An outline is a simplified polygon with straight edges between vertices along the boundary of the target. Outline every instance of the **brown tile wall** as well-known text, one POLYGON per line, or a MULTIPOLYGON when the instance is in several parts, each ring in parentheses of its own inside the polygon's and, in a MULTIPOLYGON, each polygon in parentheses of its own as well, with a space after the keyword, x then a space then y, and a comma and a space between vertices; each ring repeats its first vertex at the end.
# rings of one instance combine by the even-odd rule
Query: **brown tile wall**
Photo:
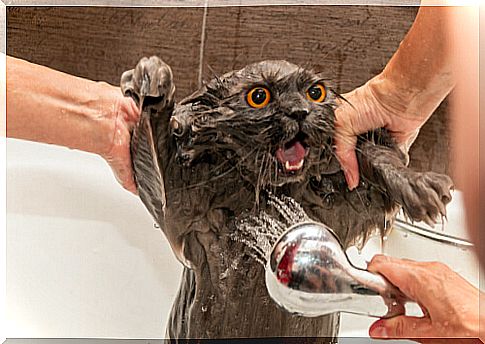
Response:
MULTIPOLYGON (((259 6, 255 7, 208 7, 207 12, 202 62, 204 79, 210 78, 212 71, 219 74, 264 59, 284 59, 326 72, 337 90, 343 93, 362 84, 381 70, 397 48, 413 21, 417 8, 411 7, 356 6, 259 6)), ((198 88, 200 44, 203 27, 204 8, 136 8, 70 7, 9 7, 7 11, 7 54, 22 58, 80 76, 117 84, 122 71, 133 67, 140 57, 157 54, 173 67, 178 99, 198 88)), ((423 129, 411 151, 411 165, 418 170, 432 170, 449 173, 449 142, 447 105, 443 104, 423 129)))

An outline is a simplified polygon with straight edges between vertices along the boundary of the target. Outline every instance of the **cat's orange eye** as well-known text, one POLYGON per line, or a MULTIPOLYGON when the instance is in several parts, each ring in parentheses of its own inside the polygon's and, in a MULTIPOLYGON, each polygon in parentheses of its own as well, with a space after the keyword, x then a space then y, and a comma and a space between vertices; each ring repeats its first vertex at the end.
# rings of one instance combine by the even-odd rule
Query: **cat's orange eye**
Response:
POLYGON ((271 98, 271 97, 270 93, 268 89, 264 87, 255 87, 249 91, 246 98, 248 103, 251 107, 259 109, 265 107, 269 102, 271 98))
POLYGON ((314 84, 306 91, 307 99, 314 102, 320 103, 324 101, 326 97, 326 92, 325 87, 321 84, 314 84))

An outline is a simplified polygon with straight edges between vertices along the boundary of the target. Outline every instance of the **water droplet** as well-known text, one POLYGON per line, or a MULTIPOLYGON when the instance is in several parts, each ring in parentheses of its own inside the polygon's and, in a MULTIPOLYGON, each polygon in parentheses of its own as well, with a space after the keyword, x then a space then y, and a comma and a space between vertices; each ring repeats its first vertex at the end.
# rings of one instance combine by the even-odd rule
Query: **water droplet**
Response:
POLYGON ((235 260, 231 263, 231 268, 233 268, 235 270, 239 269, 238 268, 238 262, 239 261, 235 260))
POLYGON ((231 237, 234 241, 241 242, 250 249, 249 255, 264 266, 266 265, 266 257, 271 251, 273 245, 280 236, 291 226, 298 223, 310 220, 301 206, 292 198, 285 196, 276 197, 272 193, 268 192, 268 204, 272 209, 276 211, 276 215, 270 215, 266 212, 261 212, 256 216, 249 216, 237 222, 237 231, 232 233, 231 237))
POLYGON ((154 223, 153 226, 154 228, 158 229, 161 227, 156 223, 154 223))
POLYGON ((224 272, 220 273, 219 278, 221 280, 225 279, 226 278, 227 278, 228 273, 229 269, 226 269, 224 272))
POLYGON ((406 232, 404 232, 403 235, 404 238, 406 238, 410 235, 406 232))
POLYGON ((201 307, 202 312, 207 312, 207 305, 206 307, 205 305, 201 307))

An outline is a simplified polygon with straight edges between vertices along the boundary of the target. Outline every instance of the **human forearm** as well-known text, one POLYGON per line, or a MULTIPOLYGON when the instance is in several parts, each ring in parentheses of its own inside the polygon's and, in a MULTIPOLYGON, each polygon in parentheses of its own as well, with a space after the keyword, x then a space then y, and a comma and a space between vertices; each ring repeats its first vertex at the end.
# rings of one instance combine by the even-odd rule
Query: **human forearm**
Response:
POLYGON ((378 93, 376 96, 382 99, 399 117, 406 116, 411 119, 418 119, 424 122, 434 111, 454 86, 454 80, 452 70, 452 52, 451 37, 447 28, 449 18, 452 8, 428 6, 419 9, 415 22, 395 53, 382 72, 374 81, 374 91, 378 93))
POLYGON ((113 122, 110 113, 117 104, 113 103, 113 99, 121 98, 121 92, 116 88, 105 83, 97 82, 76 77, 15 58, 7 57, 7 136, 40 142, 60 145, 103 155, 109 148, 113 138, 114 130, 113 122))
POLYGON ((59 145, 98 154, 104 158, 112 168, 117 179, 128 190, 136 193, 136 187, 133 178, 130 153, 130 131, 139 118, 139 110, 131 99, 123 96, 119 88, 103 83, 80 78, 7 56, 7 136, 34 141, 59 145))

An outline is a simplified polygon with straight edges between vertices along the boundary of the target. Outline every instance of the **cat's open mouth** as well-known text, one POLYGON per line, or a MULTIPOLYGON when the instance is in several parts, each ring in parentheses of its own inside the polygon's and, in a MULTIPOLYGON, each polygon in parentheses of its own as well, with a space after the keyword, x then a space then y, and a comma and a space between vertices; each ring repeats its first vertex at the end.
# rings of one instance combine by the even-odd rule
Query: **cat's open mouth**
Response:
POLYGON ((305 141, 307 137, 307 135, 301 132, 300 132, 291 140, 285 143, 275 151, 275 156, 280 165, 280 168, 285 172, 294 174, 301 170, 304 164, 305 158, 308 154, 309 148, 305 141))

